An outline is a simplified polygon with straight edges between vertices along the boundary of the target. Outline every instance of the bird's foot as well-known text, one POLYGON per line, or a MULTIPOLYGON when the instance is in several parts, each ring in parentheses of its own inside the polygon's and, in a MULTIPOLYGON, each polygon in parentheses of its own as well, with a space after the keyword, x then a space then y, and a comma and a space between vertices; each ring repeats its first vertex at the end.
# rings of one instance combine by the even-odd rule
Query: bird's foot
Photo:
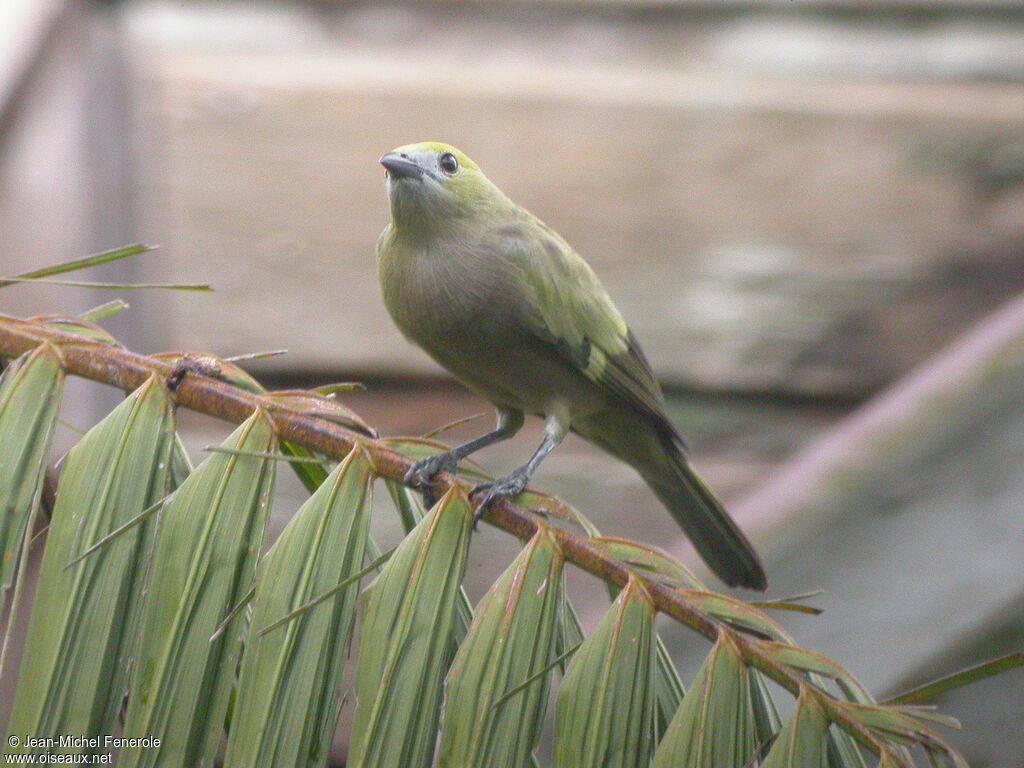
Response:
POLYGON ((473 518, 473 530, 477 529, 479 521, 490 504, 497 500, 512 497, 520 494, 526 489, 529 479, 529 474, 524 468, 520 468, 505 477, 492 482, 484 483, 476 486, 470 493, 470 497, 479 499, 473 518))
POLYGON ((432 490, 438 483, 432 479, 439 473, 456 474, 458 459, 449 452, 444 452, 416 462, 404 476, 404 482, 408 485, 421 491, 426 508, 431 508, 436 501, 432 490))

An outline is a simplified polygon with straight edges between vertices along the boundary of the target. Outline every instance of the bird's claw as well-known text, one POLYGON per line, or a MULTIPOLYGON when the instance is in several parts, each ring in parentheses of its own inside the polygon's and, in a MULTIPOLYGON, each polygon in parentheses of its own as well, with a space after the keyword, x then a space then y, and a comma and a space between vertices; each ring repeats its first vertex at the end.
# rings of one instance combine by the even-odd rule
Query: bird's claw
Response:
POLYGON ((478 524, 490 504, 497 500, 517 496, 525 490, 529 479, 525 472, 517 470, 508 476, 492 482, 479 484, 470 491, 470 499, 479 499, 473 517, 473 531, 477 530, 478 524))
POLYGON ((454 474, 457 468, 457 462, 455 458, 446 453, 441 453, 416 462, 407 472, 404 477, 405 483, 416 488, 431 487, 437 484, 432 478, 439 473, 445 473, 454 474))
POLYGON ((407 472, 404 477, 404 482, 411 487, 421 491, 425 506, 429 509, 436 501, 432 489, 438 484, 433 478, 439 473, 455 474, 457 467, 457 460, 449 454, 441 453, 416 462, 407 472))

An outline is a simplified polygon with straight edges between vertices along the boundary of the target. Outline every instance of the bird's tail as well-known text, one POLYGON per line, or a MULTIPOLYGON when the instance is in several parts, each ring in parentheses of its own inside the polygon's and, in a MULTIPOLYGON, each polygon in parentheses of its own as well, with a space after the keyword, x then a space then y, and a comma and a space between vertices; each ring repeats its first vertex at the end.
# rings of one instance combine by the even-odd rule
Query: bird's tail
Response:
POLYGON ((744 534, 728 514, 719 500, 698 476, 680 447, 671 436, 666 435, 664 440, 668 463, 659 468, 657 473, 642 473, 647 483, 663 503, 694 545, 700 555, 717 576, 728 585, 763 591, 767 585, 767 579, 758 555, 744 534))
POLYGON ((628 463, 638 471, 692 542, 703 559, 720 579, 728 585, 764 590, 767 582, 763 568, 752 546, 712 492, 698 476, 686 457, 681 439, 666 418, 642 419, 626 408, 605 410, 587 419, 576 419, 572 428, 587 439, 628 463))

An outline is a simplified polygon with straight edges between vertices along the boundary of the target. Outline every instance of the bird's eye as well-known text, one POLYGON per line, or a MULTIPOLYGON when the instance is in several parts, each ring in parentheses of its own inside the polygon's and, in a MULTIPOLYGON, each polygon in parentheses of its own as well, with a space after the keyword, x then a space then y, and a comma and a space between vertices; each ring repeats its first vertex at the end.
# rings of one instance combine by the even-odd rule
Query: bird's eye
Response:
POLYGON ((448 175, 453 175, 458 169, 458 162, 454 155, 450 153, 445 153, 440 158, 439 163, 441 170, 448 175))

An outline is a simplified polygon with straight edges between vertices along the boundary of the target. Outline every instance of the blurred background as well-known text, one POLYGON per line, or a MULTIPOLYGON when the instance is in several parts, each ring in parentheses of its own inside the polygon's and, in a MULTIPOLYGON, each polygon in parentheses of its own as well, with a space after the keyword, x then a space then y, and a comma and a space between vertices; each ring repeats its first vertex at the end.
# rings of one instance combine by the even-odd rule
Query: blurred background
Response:
MULTIPOLYGON (((490 428, 490 410, 399 337, 381 306, 376 283, 374 241, 388 219, 379 156, 396 145, 423 140, 449 141, 469 153, 504 191, 552 225, 592 263, 647 351, 701 472, 727 500, 766 558, 772 597, 821 589, 822 617, 781 616, 803 645, 836 657, 880 696, 1024 646, 1024 207, 1024 4, 1017 0, 634 0, 462 3, 3 0, 0 14, 0 274, 11 274, 137 240, 161 245, 160 251, 96 272, 106 280, 211 282, 215 294, 119 293, 18 285, 5 290, 0 312, 74 314, 121 294, 133 307, 106 325, 135 351, 182 349, 228 355, 285 347, 290 352, 249 366, 270 387, 357 380, 368 389, 342 398, 385 434, 422 434, 460 417, 487 414, 444 435, 454 442, 490 428)), ((633 472, 572 436, 546 463, 534 481, 583 510, 604 532, 656 543, 698 565, 676 528, 633 472)), ((953 738, 977 768, 1024 767, 1024 679, 1018 671, 948 696, 938 704, 966 724, 953 738)), ((476 597, 510 560, 517 544, 491 528, 476 536, 468 587, 476 597)), ((78 382, 64 419, 86 428, 117 400, 118 394, 78 382)), ((487 469, 502 474, 526 459, 541 434, 534 422, 518 438, 478 457, 487 469)), ((227 433, 224 425, 182 413, 193 457, 227 433)), ((677 626, 665 625, 666 640, 690 672, 705 649, 677 626)), ((280 529, 302 497, 283 471, 275 522, 280 529)), ((604 609, 601 588, 581 576, 581 610, 589 623, 604 609)), ((380 515, 378 536, 396 539, 396 523, 380 515)))

